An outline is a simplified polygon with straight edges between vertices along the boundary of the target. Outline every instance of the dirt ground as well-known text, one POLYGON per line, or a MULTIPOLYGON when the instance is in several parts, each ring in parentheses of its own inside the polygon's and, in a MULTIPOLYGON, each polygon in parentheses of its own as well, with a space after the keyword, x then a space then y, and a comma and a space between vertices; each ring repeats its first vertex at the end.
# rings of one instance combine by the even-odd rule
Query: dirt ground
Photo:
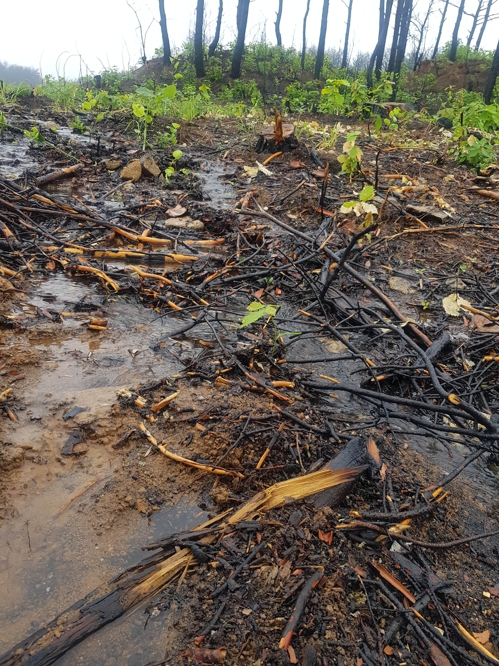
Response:
MULTIPOLYGON (((396 138, 373 139, 366 123, 344 120, 345 131, 329 151, 318 151, 319 162, 331 164, 328 182, 313 157, 314 133, 314 117, 296 149, 276 157, 267 166, 271 173, 247 171, 270 156, 254 153, 259 128, 250 117, 181 123, 182 168, 169 181, 144 175, 134 183, 120 179, 120 168, 144 155, 120 118, 85 136, 69 132, 69 119, 36 99, 8 111, 11 124, 24 130, 41 121, 55 146, 76 156, 82 166, 74 175, 37 187, 35 179, 76 163, 49 146, 33 147, 19 134, 5 132, 0 143, 0 287, 0 528, 1 664, 54 663, 21 643, 69 607, 148 555, 141 548, 234 510, 271 485, 312 472, 339 453, 354 436, 377 443, 379 467, 361 475, 338 506, 316 509, 313 497, 279 507, 193 551, 198 560, 165 589, 56 659, 58 664, 140 665, 185 663, 366 665, 486 663, 499 657, 499 536, 467 541, 466 537, 497 531, 497 439, 484 435, 497 424, 499 331, 497 239, 498 201, 475 191, 494 187, 493 169, 478 176, 447 159, 440 128, 415 120, 396 138), (342 203, 357 198, 365 183, 376 185, 380 223, 365 237, 359 217, 338 212, 342 203), (362 171, 352 179, 339 173, 338 158, 349 124, 361 130, 362 171), (438 379, 432 384, 411 343, 436 342, 445 333, 450 339, 433 364, 438 379), (288 650, 279 647, 283 631, 308 580, 319 570, 323 575, 309 592, 288 650), (478 446, 485 452, 433 500, 426 488, 437 485, 478 446), (340 266, 328 299, 319 293, 339 263, 322 249, 340 254, 350 244, 345 264, 362 275, 362 283, 340 266), (239 326, 253 302, 280 308, 250 327, 239 326), (452 396, 450 410, 466 402, 478 415, 437 411, 446 402, 434 389, 440 380, 452 396), (388 531, 401 526, 404 512, 422 510, 399 532, 421 544, 402 543, 388 531), (457 295, 469 305, 452 315, 444 310, 443 299, 457 295), (369 390, 409 401, 398 406, 371 396, 369 390), (487 656, 460 633, 459 624, 473 634, 487 656), (169 459, 153 442, 185 460, 169 459), (239 571, 239 567, 257 546, 260 551, 239 571), (394 334, 397 321, 410 340, 394 334), (220 612, 202 641, 203 628, 220 612), (184 228, 165 225, 183 219, 184 228)), ((161 171, 172 162, 169 151, 148 151, 161 171)), ((177 542, 154 553, 164 559, 182 547, 177 542)))

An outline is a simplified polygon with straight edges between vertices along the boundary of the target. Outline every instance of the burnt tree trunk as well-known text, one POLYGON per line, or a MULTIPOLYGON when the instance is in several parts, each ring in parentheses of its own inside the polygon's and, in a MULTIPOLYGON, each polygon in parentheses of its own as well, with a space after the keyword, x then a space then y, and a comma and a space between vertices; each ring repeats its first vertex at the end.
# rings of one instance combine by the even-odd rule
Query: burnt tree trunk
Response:
POLYGON ((349 41, 351 25, 351 20, 353 4, 353 0, 349 0, 348 9, 347 21, 346 26, 344 47, 343 51, 342 64, 342 68, 346 68, 348 64, 348 53, 349 41))
MULTIPOLYGON (((379 18, 378 39, 378 43, 383 30, 385 19, 385 0, 380 0, 379 11, 379 18)), ((381 58, 378 53, 376 59, 376 76, 378 76, 378 72, 381 72, 383 64, 383 60, 384 52, 381 58)))
POLYGON ((442 11, 442 15, 436 40, 433 53, 432 55, 432 59, 435 59, 438 53, 439 46, 444 24, 446 19, 446 16, 449 4, 449 0, 445 0, 444 8, 442 11))
POLYGON ((493 93, 495 86, 497 78, 499 75, 499 41, 494 55, 494 56, 492 65, 485 88, 484 93, 484 100, 486 104, 491 104, 492 100, 493 93))
MULTIPOLYGON (((393 5, 393 0, 387 0, 386 8, 382 24, 380 20, 380 31, 377 44, 371 57, 367 70, 367 84, 369 88, 373 88, 373 74, 374 66, 376 61, 382 62, 384 54, 393 5)), ((380 11, 382 9, 380 4, 380 11)))
POLYGON ((402 65, 405 58, 410 27, 413 9, 413 0, 405 0, 401 18, 401 22, 394 68, 395 82, 392 93, 391 100, 395 101, 397 94, 400 75, 402 65))
POLYGON ((404 60, 406 52, 409 33, 411 22, 413 7, 413 0, 405 0, 403 9, 399 36, 395 61, 394 74, 399 75, 401 70, 402 64, 404 60))
POLYGON ((328 19, 329 5, 329 0, 324 0, 323 7, 321 24, 319 40, 315 66, 314 77, 315 79, 319 79, 324 62, 325 46, 328 19))
POLYGON ((487 6, 477 41, 475 45, 475 50, 479 50, 483 37, 489 18, 491 11, 492 7, 495 3, 496 0, 489 0, 487 6))
POLYGON ((210 57, 214 56, 219 43, 221 31, 221 27, 223 12, 223 0, 219 0, 219 6, 216 27, 214 38, 209 47, 208 55, 210 57))
POLYGON ((458 42, 459 31, 464 11, 465 5, 465 0, 461 0, 458 10, 458 13, 452 37, 451 46, 449 54, 449 60, 455 63, 457 54, 458 42))
POLYGON ((241 67, 244 50, 245 39, 248 19, 250 0, 238 0, 237 17, 237 37, 233 55, 230 75, 232 79, 239 79, 241 76, 241 67))
POLYGON ((395 63, 401 26, 403 7, 404 9, 405 0, 397 0, 397 7, 395 17, 394 31, 392 41, 387 71, 393 73, 395 69, 395 63))
POLYGON ((375 65, 375 70, 376 78, 379 79, 383 66, 383 62, 386 46, 386 42, 393 3, 393 0, 387 2, 385 14, 385 0, 380 0, 379 23, 378 41, 375 65), (386 32, 384 32, 385 23, 388 19, 388 26, 386 26, 386 32), (382 40, 380 43, 380 37, 382 40))
POLYGON ((164 5, 164 0, 159 0, 160 22, 161 31, 162 35, 163 49, 163 62, 165 66, 169 66, 171 59, 171 49, 168 32, 167 25, 166 15, 164 5))
POLYGON ((302 45, 301 62, 301 66, 302 72, 305 68, 306 46, 306 35, 307 23, 310 7, 310 0, 307 0, 307 4, 305 13, 303 21, 303 36, 302 45))
POLYGON ((470 47, 476 30, 478 25, 479 20, 483 5, 483 0, 479 0, 479 4, 473 17, 473 21, 472 26, 469 33, 467 41, 467 46, 470 47))
POLYGON ((204 77, 205 75, 204 57, 203 50, 203 33, 204 11, 204 0, 197 0, 196 23, 194 41, 194 56, 196 75, 199 78, 204 77))
POLYGON ((282 46, 282 38, 280 30, 280 27, 283 9, 283 0, 279 0, 278 10, 276 15, 275 28, 277 44, 278 46, 282 46))

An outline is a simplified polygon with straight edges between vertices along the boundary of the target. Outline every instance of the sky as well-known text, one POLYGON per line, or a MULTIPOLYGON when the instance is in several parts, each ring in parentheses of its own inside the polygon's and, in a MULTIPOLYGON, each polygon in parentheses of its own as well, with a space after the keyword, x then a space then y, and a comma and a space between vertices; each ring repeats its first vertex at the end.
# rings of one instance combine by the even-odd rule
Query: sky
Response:
MULTIPOLYGON (((40 70, 43 76, 48 74, 75 78, 82 74, 97 73, 104 68, 115 67, 121 70, 135 67, 139 60, 141 52, 136 16, 127 5, 127 0, 86 0, 82 2, 69 2, 65 0, 22 0, 18 2, 2 2, 2 27, 0 43, 0 61, 33 67, 40 70)), ((351 45, 353 51, 371 51, 376 43, 379 0, 354 0, 352 23, 351 45)), ((193 28, 196 0, 165 1, 170 39, 173 47, 180 48, 193 28)), ((258 40, 265 34, 270 42, 275 43, 274 23, 278 0, 251 0, 247 37, 247 41, 258 40)), ((157 0, 128 0, 139 13, 144 31, 148 29, 146 40, 146 53, 148 58, 154 57, 154 48, 161 46, 161 35, 158 21, 159 13, 157 0)), ((284 45, 301 48, 302 23, 307 0, 285 0, 281 29, 284 45)), ((343 41, 347 11, 344 0, 330 0, 329 24, 325 48, 339 48, 343 41)), ((307 40, 310 46, 317 43, 323 0, 311 0, 307 40)), ((222 42, 234 40, 237 0, 225 0, 222 42)), ((208 38, 213 34, 219 0, 206 0, 206 31, 208 38)), ((482 47, 494 50, 497 44, 498 21, 491 24, 486 31, 482 47)), ((456 9, 450 6, 442 40, 442 44, 449 40, 455 23, 456 9)), ((429 42, 438 29, 441 0, 434 0, 436 11, 431 18, 429 42)), ((424 14, 430 0, 417 0, 416 14, 424 14)), ((468 16, 462 23, 462 36, 466 39, 472 21, 468 16)), ((474 10, 479 0, 467 0, 466 9, 474 10)))

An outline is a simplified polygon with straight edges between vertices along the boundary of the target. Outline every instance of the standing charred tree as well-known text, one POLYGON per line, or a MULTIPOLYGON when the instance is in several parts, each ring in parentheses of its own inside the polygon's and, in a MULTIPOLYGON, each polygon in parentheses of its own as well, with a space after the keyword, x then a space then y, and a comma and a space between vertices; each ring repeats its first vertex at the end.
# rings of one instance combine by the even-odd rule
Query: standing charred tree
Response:
POLYGON ((314 73, 314 78, 319 79, 324 62, 325 46, 328 19, 329 5, 329 0, 324 0, 323 7, 321 24, 319 40, 314 73))
POLYGON ((405 0, 397 0, 397 7, 395 17, 395 21, 392 42, 387 70, 389 72, 394 72, 395 66, 396 55, 398 46, 399 38, 401 28, 402 14, 404 8, 405 0))
POLYGON ((432 56, 432 59, 435 59, 438 54, 438 51, 444 25, 449 4, 449 0, 445 0, 445 4, 443 9, 441 13, 442 13, 439 29, 436 40, 432 56))
POLYGON ((499 41, 494 55, 494 56, 492 65, 485 88, 484 93, 484 100, 487 105, 492 103, 492 99, 493 93, 495 86, 497 78, 499 75, 499 41))
POLYGON ((467 41, 467 46, 470 47, 479 21, 483 6, 484 0, 479 0, 479 3, 475 13, 474 12, 472 26, 469 33, 467 41))
POLYGON ((479 50, 487 24, 488 23, 492 7, 496 2, 496 0, 488 0, 488 3, 486 9, 477 41, 475 45, 475 50, 479 50))
POLYGON ((160 24, 162 37, 163 47, 163 63, 166 67, 170 65, 171 57, 171 50, 168 31, 167 27, 167 23, 164 5, 164 0, 159 0, 160 24))
POLYGON ((214 56, 219 43, 221 31, 221 27, 223 12, 223 0, 219 0, 219 6, 216 27, 214 38, 209 47, 208 55, 210 57, 214 56))
MULTIPOLYGON (((386 38, 388 33, 387 29, 385 36, 384 41, 377 49, 375 68, 376 77, 379 78, 381 74, 381 72, 383 65, 383 61, 386 45, 386 38)), ((381 35, 382 35, 386 17, 385 14, 385 0, 380 0, 379 17, 379 21, 378 42, 381 35)), ((390 9, 390 15, 391 13, 391 7, 390 9)))
POLYGON ((433 0, 431 0, 426 14, 424 19, 421 23, 419 17, 416 24, 419 32, 417 46, 415 51, 413 71, 416 71, 419 66, 421 60, 423 56, 422 49, 425 38, 428 28, 429 19, 431 14, 433 10, 433 0))
POLYGON ((455 26, 452 37, 451 46, 449 54, 449 60, 455 63, 457 54, 458 42, 459 31, 462 19, 464 13, 465 5, 466 0, 461 0, 458 10, 458 13, 455 26))
POLYGON ((283 9, 283 0, 279 0, 278 10, 276 14, 275 28, 277 44, 278 46, 282 46, 282 38, 280 30, 280 27, 283 9))
POLYGON ((194 41, 194 61, 197 78, 205 77, 205 72, 203 48, 203 34, 204 12, 204 0, 197 0, 196 23, 194 41))
POLYGON ((306 46, 306 35, 307 23, 310 7, 310 0, 307 0, 307 4, 305 13, 303 21, 303 34, 302 45, 301 62, 301 66, 302 72, 305 68, 306 46))
POLYGON ((237 37, 233 55, 230 75, 232 79, 239 79, 241 76, 241 67, 248 19, 250 0, 239 0, 237 10, 237 37))
POLYGON ((348 10, 347 21, 346 26, 344 47, 343 51, 342 64, 342 68, 346 68, 348 64, 348 54, 349 40, 351 25, 351 20, 353 4, 353 0, 349 0, 348 6, 344 1, 345 6, 347 6, 348 10))
POLYGON ((405 0, 401 18, 400 32, 398 42, 395 61, 394 74, 399 75, 401 71, 402 64, 404 60, 407 48, 407 44, 411 22, 413 9, 413 0, 405 0))
MULTIPOLYGON (((387 0, 386 7, 386 12, 384 6, 384 0, 381 0, 380 5, 380 29, 377 44, 372 54, 367 70, 367 84, 369 88, 373 88, 373 73, 375 62, 380 62, 380 72, 383 59, 387 37, 393 6, 393 0, 387 0), (381 15, 383 12, 383 20, 381 20, 381 15)), ((379 76, 377 70, 376 74, 379 76)))

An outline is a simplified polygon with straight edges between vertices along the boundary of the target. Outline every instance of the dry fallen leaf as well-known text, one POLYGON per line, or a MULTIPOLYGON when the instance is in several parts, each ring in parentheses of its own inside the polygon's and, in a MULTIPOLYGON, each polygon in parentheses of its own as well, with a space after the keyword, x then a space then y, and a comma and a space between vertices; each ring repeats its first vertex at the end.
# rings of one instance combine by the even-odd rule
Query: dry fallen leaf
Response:
POLYGON ((388 281, 391 289, 398 292, 402 293, 406 295, 411 294, 414 290, 412 283, 409 281, 399 277, 390 277, 388 281))
POLYGON ((393 655, 394 650, 393 649, 391 646, 387 645, 386 645, 383 651, 385 654, 389 656, 393 655))
POLYGON ((318 531, 318 535, 319 539, 328 545, 332 544, 333 537, 333 533, 331 531, 327 532, 323 532, 323 531, 319 529, 318 531))
POLYGON ((432 643, 430 650, 430 654, 435 665, 436 666, 452 666, 449 660, 441 650, 436 645, 432 643))
POLYGON ((167 213, 169 217, 180 217, 186 213, 186 209, 183 207, 179 205, 178 205, 173 208, 167 210, 167 213))
POLYGON ((442 304, 444 308, 445 312, 451 316, 459 316, 461 311, 461 306, 465 305, 466 306, 471 307, 471 303, 465 299, 461 298, 458 293, 453 293, 448 296, 442 300, 442 304))
POLYGON ((291 169, 298 169, 306 167, 304 166, 306 165, 302 162, 297 160, 291 160, 290 164, 289 165, 291 169))
POLYGON ((489 629, 479 633, 472 632, 472 633, 474 637, 480 644, 484 645, 490 641, 490 633, 489 629))
POLYGON ((494 323, 487 318, 482 315, 474 314, 471 320, 471 324, 478 332, 495 333, 499 333, 499 324, 494 323))

